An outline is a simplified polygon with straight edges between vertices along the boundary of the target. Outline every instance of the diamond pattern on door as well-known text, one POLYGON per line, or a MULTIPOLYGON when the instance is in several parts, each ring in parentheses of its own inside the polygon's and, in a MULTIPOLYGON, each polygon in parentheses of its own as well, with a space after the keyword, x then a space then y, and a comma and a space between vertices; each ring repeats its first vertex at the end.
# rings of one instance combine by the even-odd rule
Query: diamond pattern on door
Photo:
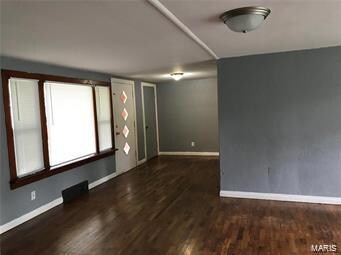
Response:
POLYGON ((130 151, 130 147, 128 143, 126 141, 124 148, 123 149, 126 155, 128 155, 129 151, 130 151))
POLYGON ((126 109, 124 108, 121 114, 122 118, 126 121, 128 117, 128 113, 126 109))
POLYGON ((127 126, 125 125, 122 132, 125 138, 127 138, 129 133, 129 130, 127 126))
POLYGON ((123 89, 121 96, 120 95, 120 100, 125 104, 127 100, 127 96, 124 90, 123 89))

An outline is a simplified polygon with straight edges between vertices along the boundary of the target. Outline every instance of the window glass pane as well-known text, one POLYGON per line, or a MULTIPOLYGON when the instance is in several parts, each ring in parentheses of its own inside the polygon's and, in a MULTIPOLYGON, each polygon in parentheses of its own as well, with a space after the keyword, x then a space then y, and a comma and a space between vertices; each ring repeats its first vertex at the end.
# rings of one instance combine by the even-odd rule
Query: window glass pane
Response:
POLYGON ((90 155, 96 153, 95 122, 94 123, 93 102, 92 87, 82 85, 50 82, 46 82, 44 87, 45 91, 46 112, 47 118, 49 153, 51 167, 54 166, 85 157, 90 155))
POLYGON ((124 148, 123 149, 126 155, 128 155, 130 150, 130 147, 128 143, 126 141, 124 148))
POLYGON ((108 87, 98 86, 97 85, 96 90, 97 115, 98 125, 99 143, 100 151, 101 151, 112 148, 112 132, 111 127, 110 96, 110 90, 108 87))
POLYGON ((17 176, 20 177, 43 169, 44 165, 42 145, 42 136, 41 129, 38 84, 38 80, 20 79, 11 78, 9 81, 9 85, 11 109, 12 121, 14 140, 17 171, 17 176))

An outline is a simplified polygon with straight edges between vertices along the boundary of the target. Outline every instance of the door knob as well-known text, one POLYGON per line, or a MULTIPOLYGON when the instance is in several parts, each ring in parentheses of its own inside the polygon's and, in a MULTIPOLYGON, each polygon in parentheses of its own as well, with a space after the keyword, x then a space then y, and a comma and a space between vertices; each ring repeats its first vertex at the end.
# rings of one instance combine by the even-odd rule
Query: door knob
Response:
POLYGON ((147 129, 150 127, 146 126, 146 130, 147 129))
POLYGON ((116 135, 120 135, 120 132, 116 132, 116 135))

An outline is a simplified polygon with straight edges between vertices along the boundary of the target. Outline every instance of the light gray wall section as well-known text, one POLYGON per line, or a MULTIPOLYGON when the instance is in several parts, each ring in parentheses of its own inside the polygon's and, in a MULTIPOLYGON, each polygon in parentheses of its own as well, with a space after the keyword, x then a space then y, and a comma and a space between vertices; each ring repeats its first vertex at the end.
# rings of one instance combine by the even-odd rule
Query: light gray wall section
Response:
POLYGON ((195 152, 218 152, 218 117, 217 94, 217 78, 206 78, 208 79, 184 80, 176 82, 167 82, 157 84, 158 111, 159 124, 160 152, 196 151, 195 152), (191 147, 191 141, 196 143, 196 147, 191 147))
POLYGON ((222 59, 218 61, 219 122, 220 136, 220 149, 221 189, 226 190, 307 195, 330 196, 341 197, 341 47, 319 49, 222 59))
POLYGON ((137 129, 138 149, 138 160, 141 160, 145 158, 144 136, 143 117, 142 103, 141 90, 141 83, 140 81, 136 81, 135 84, 135 88, 136 108, 136 113, 137 129))
MULTIPOLYGON (((108 157, 85 165, 74 169, 28 185, 19 188, 14 190, 10 190, 9 181, 9 171, 6 134, 4 115, 2 89, 1 85, 0 94, 0 107, 1 155, 1 177, 0 181, 1 193, 1 205, 0 203, 1 212, 0 225, 4 224, 33 210, 61 196, 61 190, 85 180, 92 182, 103 177, 115 172, 115 160, 114 156, 108 157), (36 190, 37 198, 33 201, 30 200, 30 191, 36 190)), ((42 64, 5 57, 1 57, 1 68, 22 71, 42 73, 47 74, 60 75, 79 78, 101 80, 106 81, 110 81, 111 75, 91 72, 68 68, 42 64)))

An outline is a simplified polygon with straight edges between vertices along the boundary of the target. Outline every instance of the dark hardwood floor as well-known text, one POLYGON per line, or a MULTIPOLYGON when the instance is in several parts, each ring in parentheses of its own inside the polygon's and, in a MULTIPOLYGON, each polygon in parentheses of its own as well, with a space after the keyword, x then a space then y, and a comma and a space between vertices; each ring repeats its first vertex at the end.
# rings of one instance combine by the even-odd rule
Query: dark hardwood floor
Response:
POLYGON ((217 158, 173 157, 159 157, 138 168, 116 178, 90 191, 90 193, 70 203, 59 206, 42 215, 6 233, 1 236, 1 249, 3 255, 30 254, 40 255, 67 254, 113 254, 136 255, 145 254, 149 255, 178 254, 241 254, 245 255, 262 254, 301 254, 311 254, 311 244, 337 244, 341 252, 341 206, 280 202, 256 200, 219 198, 219 177, 218 162, 217 158))

